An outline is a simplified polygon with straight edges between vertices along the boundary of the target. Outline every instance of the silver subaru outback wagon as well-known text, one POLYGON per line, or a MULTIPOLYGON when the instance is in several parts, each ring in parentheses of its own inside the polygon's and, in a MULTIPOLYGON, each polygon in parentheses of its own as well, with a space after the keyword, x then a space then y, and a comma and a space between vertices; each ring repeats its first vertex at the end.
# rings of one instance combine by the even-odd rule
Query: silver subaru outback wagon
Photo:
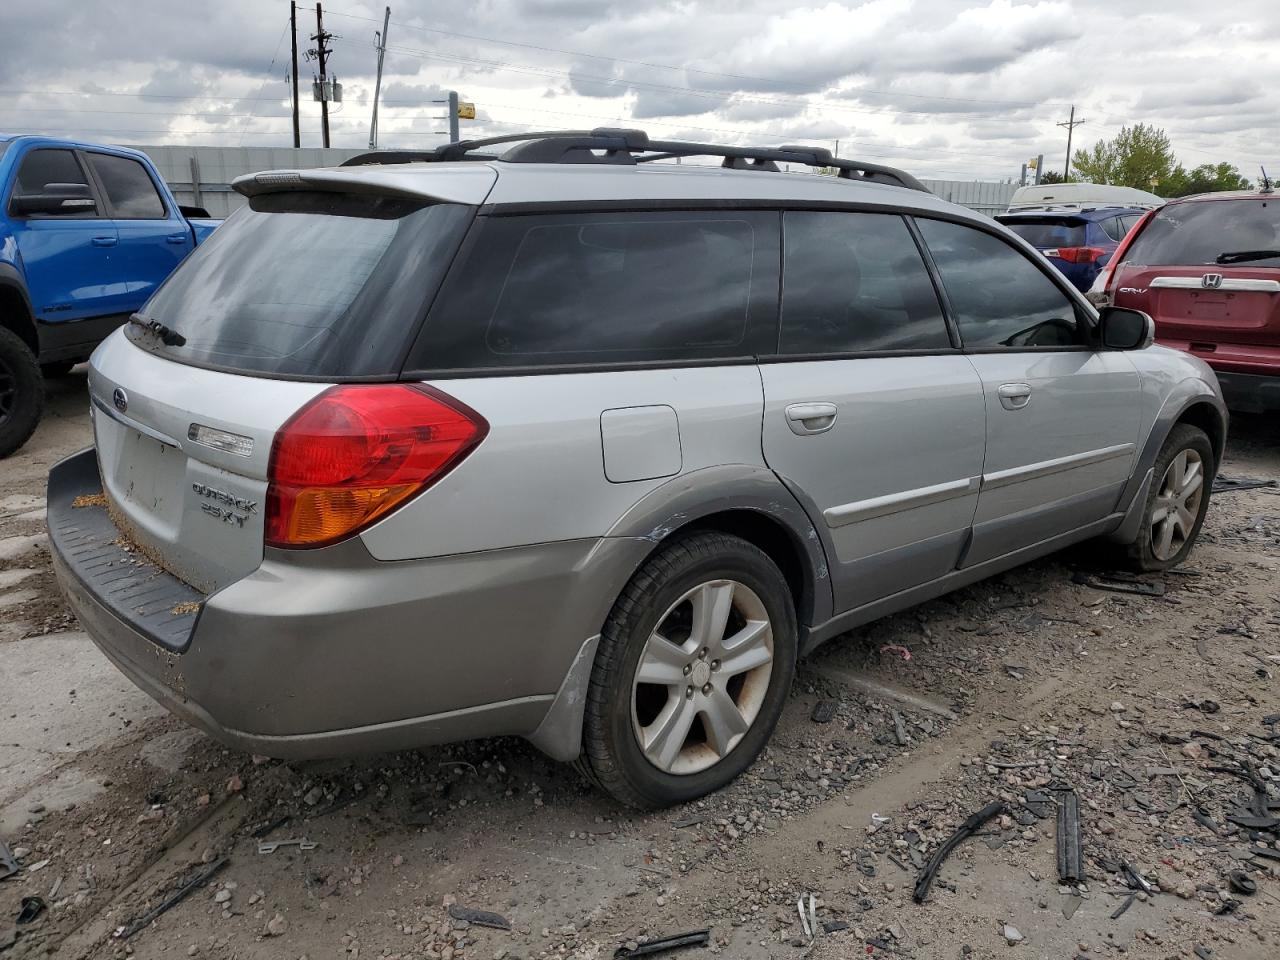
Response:
POLYGON ((602 130, 454 144, 428 154, 369 154, 341 168, 256 174, 234 184, 248 200, 92 358, 89 382, 96 444, 51 470, 48 514, 57 574, 82 624, 120 670, 168 708, 230 745, 286 759, 399 749, 490 735, 521 735, 627 803, 656 807, 720 788, 753 762, 775 726, 800 656, 848 629, 1090 537, 1108 537, 1138 569, 1163 569, 1188 555, 1203 521, 1228 419, 1213 372, 1189 355, 1153 346, 1151 319, 1132 310, 1095 311, 1036 251, 992 221, 930 195, 909 174, 800 147, 763 150, 650 140, 640 131, 602 130), (824 176, 779 173, 779 163, 828 168, 824 176))

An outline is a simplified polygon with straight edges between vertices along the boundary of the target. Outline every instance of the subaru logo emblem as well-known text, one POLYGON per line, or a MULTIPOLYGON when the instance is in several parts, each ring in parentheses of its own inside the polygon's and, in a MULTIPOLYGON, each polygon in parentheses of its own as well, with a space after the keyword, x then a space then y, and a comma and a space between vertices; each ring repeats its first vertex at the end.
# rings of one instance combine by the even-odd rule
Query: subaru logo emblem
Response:
POLYGON ((1204 289, 1217 289, 1222 286, 1223 278, 1222 274, 1210 273, 1204 275, 1201 279, 1201 284, 1204 289))
POLYGON ((112 399, 113 403, 117 410, 123 413, 128 409, 128 396, 122 388, 118 387, 113 390, 112 399))

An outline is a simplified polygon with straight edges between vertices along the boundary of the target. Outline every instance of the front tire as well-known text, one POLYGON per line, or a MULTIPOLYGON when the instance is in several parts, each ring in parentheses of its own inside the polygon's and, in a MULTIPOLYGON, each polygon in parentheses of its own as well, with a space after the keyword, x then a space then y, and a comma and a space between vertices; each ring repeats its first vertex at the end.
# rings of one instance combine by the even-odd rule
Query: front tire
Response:
POLYGON ((0 327, 0 458, 6 457, 20 448, 33 433, 43 412, 45 400, 45 390, 43 378, 35 356, 22 339, 8 329, 0 327))
POLYGON ((799 633, 793 599, 782 572, 763 551, 740 538, 712 531, 687 536, 660 549, 641 568, 624 589, 604 627, 593 668, 584 719, 584 752, 579 765, 590 779, 624 803, 641 808, 663 807, 701 797, 728 784, 752 763, 774 731, 794 675, 799 633))
POLYGON ((1130 565, 1142 572, 1162 571, 1180 563, 1191 553, 1206 516, 1216 464, 1212 444, 1203 430, 1189 424, 1181 423, 1174 426, 1153 467, 1153 481, 1146 500, 1143 523, 1135 540, 1127 549, 1130 565))

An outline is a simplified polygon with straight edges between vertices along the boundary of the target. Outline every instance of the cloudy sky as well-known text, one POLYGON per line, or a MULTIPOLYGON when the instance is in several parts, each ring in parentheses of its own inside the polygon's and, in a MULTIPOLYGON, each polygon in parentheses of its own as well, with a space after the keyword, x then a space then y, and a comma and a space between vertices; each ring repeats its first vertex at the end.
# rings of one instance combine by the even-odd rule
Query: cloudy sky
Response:
MULTIPOLYGON (((480 120, 463 123, 464 138, 541 129, 625 124, 644 127, 654 136, 742 143, 839 142, 839 153, 903 166, 920 176, 956 179, 1014 179, 1025 159, 1044 152, 1048 169, 1061 169, 1067 131, 1055 126, 1077 107, 1076 146, 1087 146, 1130 122, 1148 122, 1166 129, 1184 165, 1227 160, 1255 179, 1259 162, 1280 171, 1280 17, 1273 0, 1032 0, 876 0, 835 2, 592 0, 393 0, 378 138, 381 147, 428 147, 444 141, 442 108, 429 102, 452 88, 477 105, 480 120)), ((55 133, 120 144, 290 145, 288 0, 113 0, 0 4, 0 131, 55 133)), ((332 116, 333 146, 366 146, 375 68, 374 34, 381 26, 384 3, 337 0, 325 9, 325 28, 336 34, 330 68, 345 86, 345 101, 332 116)), ((313 63, 302 60, 302 145, 320 144, 319 106, 309 98, 313 63)), ((299 49, 312 47, 315 6, 299 5, 299 49)))

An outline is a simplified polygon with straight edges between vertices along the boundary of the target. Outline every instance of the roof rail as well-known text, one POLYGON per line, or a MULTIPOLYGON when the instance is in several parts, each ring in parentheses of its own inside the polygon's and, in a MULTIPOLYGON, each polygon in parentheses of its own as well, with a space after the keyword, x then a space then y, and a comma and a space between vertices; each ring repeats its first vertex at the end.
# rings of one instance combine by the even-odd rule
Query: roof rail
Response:
POLYGON ((653 141, 642 129, 598 128, 591 130, 551 131, 517 134, 445 144, 431 151, 387 151, 362 154, 344 161, 343 166, 391 163, 496 159, 512 163, 629 164, 695 156, 723 157, 722 167, 745 170, 778 171, 778 163, 795 163, 817 168, 834 168, 840 178, 876 182, 929 192, 915 177, 895 167, 835 157, 826 148, 787 144, 778 148, 733 146, 679 141, 653 141), (508 143, 519 144, 501 155, 475 153, 478 149, 508 143))

